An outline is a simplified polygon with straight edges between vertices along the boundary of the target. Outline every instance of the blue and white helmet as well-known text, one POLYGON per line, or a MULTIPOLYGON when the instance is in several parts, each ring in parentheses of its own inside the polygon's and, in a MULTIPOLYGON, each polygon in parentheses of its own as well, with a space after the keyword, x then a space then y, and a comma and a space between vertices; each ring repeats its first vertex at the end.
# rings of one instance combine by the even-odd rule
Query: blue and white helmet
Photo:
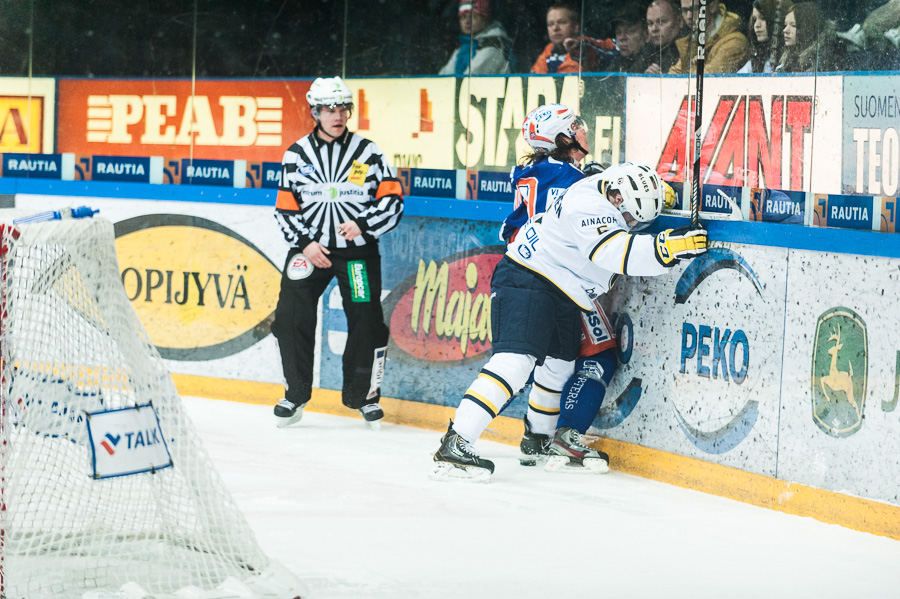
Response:
POLYGON ((556 138, 559 134, 574 139, 578 130, 583 129, 587 130, 586 124, 580 116, 576 115, 572 109, 562 104, 545 104, 529 112, 523 123, 522 131, 525 141, 536 151, 545 151, 549 152, 557 148, 556 138))

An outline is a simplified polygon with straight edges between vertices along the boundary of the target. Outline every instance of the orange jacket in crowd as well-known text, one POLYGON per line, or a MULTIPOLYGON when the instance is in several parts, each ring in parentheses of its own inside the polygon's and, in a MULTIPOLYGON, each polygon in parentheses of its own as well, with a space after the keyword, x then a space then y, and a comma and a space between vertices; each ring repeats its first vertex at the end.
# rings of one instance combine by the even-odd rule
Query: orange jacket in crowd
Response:
MULTIPOLYGON (((566 54, 564 60, 557 69, 556 73, 576 73, 580 70, 584 72, 596 71, 600 63, 600 54, 616 51, 616 46, 612 39, 597 39, 583 36, 577 39, 582 42, 583 59, 581 64, 569 54, 566 54)), ((554 54, 554 45, 550 42, 539 56, 531 69, 532 74, 548 74, 547 59, 554 54)))

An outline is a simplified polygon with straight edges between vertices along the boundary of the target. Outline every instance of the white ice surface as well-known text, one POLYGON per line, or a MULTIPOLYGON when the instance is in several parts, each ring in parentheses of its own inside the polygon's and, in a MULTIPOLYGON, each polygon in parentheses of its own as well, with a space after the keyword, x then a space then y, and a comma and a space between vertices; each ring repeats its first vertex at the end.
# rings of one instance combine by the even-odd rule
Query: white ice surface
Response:
POLYGON ((307 412, 301 422, 287 429, 276 429, 270 407, 186 397, 186 407, 220 473, 244 513, 264 550, 299 576, 307 586, 313 599, 482 599, 581 597, 626 598, 900 599, 900 542, 616 472, 600 475, 554 474, 519 466, 515 447, 483 441, 477 445, 482 455, 496 461, 496 473, 489 484, 429 481, 426 476, 441 433, 388 424, 379 431, 369 430, 361 420, 307 412))

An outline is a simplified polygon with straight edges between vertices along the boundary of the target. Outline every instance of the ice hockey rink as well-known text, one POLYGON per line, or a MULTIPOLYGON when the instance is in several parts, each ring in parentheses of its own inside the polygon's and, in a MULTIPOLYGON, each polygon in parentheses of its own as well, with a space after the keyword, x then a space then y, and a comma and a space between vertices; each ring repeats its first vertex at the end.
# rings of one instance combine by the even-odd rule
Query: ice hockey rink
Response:
POLYGON ((300 576, 313 599, 385 599, 601 597, 610 599, 629 598, 900 599, 900 542, 616 472, 600 475, 552 474, 518 465, 516 447, 482 441, 477 446, 482 455, 496 461, 495 475, 488 484, 431 481, 426 477, 441 433, 389 424, 374 432, 358 419, 307 412, 301 422, 287 429, 276 429, 270 407, 189 397, 184 404, 217 468, 268 555, 300 576))

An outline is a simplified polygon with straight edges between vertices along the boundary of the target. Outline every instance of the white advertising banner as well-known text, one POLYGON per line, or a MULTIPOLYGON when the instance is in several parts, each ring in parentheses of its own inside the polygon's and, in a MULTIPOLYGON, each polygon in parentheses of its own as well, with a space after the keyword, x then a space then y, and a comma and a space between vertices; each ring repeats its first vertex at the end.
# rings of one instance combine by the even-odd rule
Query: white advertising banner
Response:
POLYGON ((787 308, 778 477, 809 485, 900 504, 900 420, 897 412, 900 359, 900 311, 900 276, 897 259, 827 253, 791 251, 790 276, 786 299, 787 308))
POLYGON ((778 405, 783 338, 780 324, 783 319, 787 250, 735 244, 717 244, 705 256, 674 268, 670 274, 651 278, 623 278, 609 295, 609 313, 617 313, 622 363, 613 380, 594 428, 604 436, 773 477, 777 469, 778 405))
POLYGON ((89 413, 86 420, 92 453, 92 468, 93 478, 98 479, 121 476, 163 469, 172 466, 173 464, 157 414, 152 405, 149 403, 132 407, 99 412, 89 413))
POLYGON ((359 101, 353 112, 348 129, 375 141, 393 168, 417 168, 421 167, 445 169, 453 169, 454 100, 456 84, 454 78, 412 78, 408 79, 350 79, 346 82, 357 94, 359 101))
MULTIPOLYGON (((32 196, 20 194, 16 200, 19 207, 46 210, 84 204, 100 210, 100 215, 116 223, 116 242, 119 266, 126 292, 153 342, 160 351, 170 373, 274 383, 283 381, 277 343, 267 330, 276 304, 287 247, 274 219, 272 206, 234 206, 214 203, 57 196, 32 196)), ((315 380, 318 384, 318 361, 315 380)))
MULTIPOLYGON (((703 183, 840 194, 841 182, 842 114, 842 76, 755 77, 707 77, 704 81, 701 163, 703 168, 703 183)), ((659 78, 628 77, 626 97, 626 156, 628 160, 645 162, 655 166, 665 178, 676 181, 690 180, 694 88, 688 78, 659 78)))

